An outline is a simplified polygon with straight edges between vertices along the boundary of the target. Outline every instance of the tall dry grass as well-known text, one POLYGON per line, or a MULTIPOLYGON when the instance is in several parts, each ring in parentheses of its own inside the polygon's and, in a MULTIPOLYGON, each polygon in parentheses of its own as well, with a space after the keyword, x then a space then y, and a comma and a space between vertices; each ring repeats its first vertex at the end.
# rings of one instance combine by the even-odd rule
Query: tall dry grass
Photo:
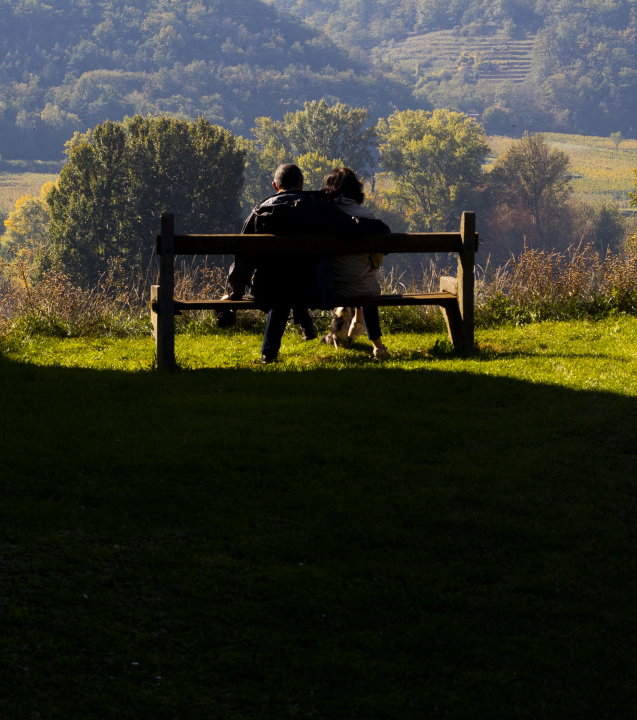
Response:
MULTIPOLYGON (((144 274, 132 278, 125 275, 117 263, 112 264, 96 286, 88 289, 77 286, 63 273, 55 270, 38 273, 30 257, 25 254, 11 262, 0 262, 0 335, 40 335, 53 337, 136 336, 152 333, 149 314, 149 286, 158 283, 158 271, 153 262, 144 274)), ((175 273, 175 296, 179 298, 200 299, 220 297, 224 293, 226 273, 223 268, 192 261, 179 263, 175 273)), ((176 317, 176 331, 181 332, 206 332, 216 327, 215 316, 209 312, 191 312, 176 317)), ((256 310, 241 319, 244 326, 259 320, 256 310)))
POLYGON ((603 255, 591 245, 570 247, 564 252, 533 250, 527 249, 490 273, 487 267, 477 282, 477 322, 483 326, 505 321, 521 323, 545 320, 563 320, 587 316, 600 317, 615 312, 637 313, 637 253, 628 251, 620 254, 609 251, 603 255))
POLYGON ((121 279, 115 266, 103 275, 96 287, 85 289, 75 286, 65 274, 51 269, 37 276, 32 265, 22 260, 17 262, 0 264, 0 335, 12 334, 25 336, 38 335, 63 337, 104 336, 122 337, 149 332, 148 314, 142 304, 140 283, 128 284, 121 279))
MULTIPOLYGON (((476 283, 476 322, 480 327, 509 322, 520 324, 550 319, 559 320, 585 317, 602 317, 616 312, 637 313, 637 250, 628 244, 626 252, 601 254, 590 245, 571 248, 563 252, 527 249, 501 266, 478 268, 476 283)), ((75 286, 62 272, 50 271, 38 277, 27 261, 0 264, 0 336, 28 336, 35 335, 73 337, 108 336, 117 337, 151 334, 148 303, 150 285, 157 282, 155 271, 148 270, 143 277, 124 279, 116 266, 111 267, 95 288, 85 289, 75 286)), ((194 262, 183 262, 176 269, 175 297, 197 299, 220 297, 225 291, 226 269, 194 262)), ((384 293, 436 292, 442 275, 456 274, 455 266, 446 268, 430 260, 407 278, 389 265, 381 275, 384 293)), ((380 308, 382 326, 390 331, 443 331, 444 323, 438 307, 410 307, 380 308)), ((177 332, 202 333, 216 331, 215 314, 207 310, 176 316, 177 332)), ((239 316, 239 327, 262 329, 266 318, 258 311, 243 311, 239 316)), ((330 313, 323 312, 316 315, 326 323, 330 313)))

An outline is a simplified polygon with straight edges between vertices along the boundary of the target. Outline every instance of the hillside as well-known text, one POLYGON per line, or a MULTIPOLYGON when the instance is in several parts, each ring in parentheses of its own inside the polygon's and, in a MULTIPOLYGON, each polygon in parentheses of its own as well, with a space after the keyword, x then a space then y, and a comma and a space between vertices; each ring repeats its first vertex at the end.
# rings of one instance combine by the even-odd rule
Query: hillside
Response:
MULTIPOLYGON (((570 0, 530 3, 525 0, 360 0, 315 0, 269 0, 273 6, 293 13, 348 47, 359 47, 365 54, 400 68, 414 85, 414 102, 480 114, 493 107, 510 113, 509 129, 573 133, 604 136, 620 130, 626 137, 637 137, 637 42, 637 0, 570 0)), ((495 133, 503 127, 489 129, 495 133)))
POLYGON ((0 59, 0 154, 5 158, 60 158, 64 142, 76 130, 84 130, 107 118, 117 120, 135 113, 167 113, 190 118, 200 115, 238 132, 247 133, 258 115, 281 117, 285 111, 301 107, 304 100, 326 97, 369 108, 372 113, 387 114, 390 104, 404 106, 411 94, 404 81, 361 60, 356 60, 321 32, 259 0, 222 0, 208 5, 195 0, 174 0, 168 5, 160 0, 144 0, 132 6, 121 0, 98 5, 79 0, 61 0, 53 6, 34 0, 0 0, 0 59))
POLYGON ((266 0, 276 8, 290 12, 305 20, 310 24, 325 31, 330 37, 347 46, 356 45, 368 50, 384 43, 399 41, 413 34, 421 34, 438 30, 465 29, 474 34, 488 34, 488 26, 495 23, 506 27, 508 32, 514 35, 536 31, 542 24, 543 12, 539 3, 537 9, 526 0, 508 0, 504 1, 482 0, 385 0, 266 0))
POLYGON ((410 36, 401 41, 375 49, 376 57, 416 76, 418 82, 422 84, 423 78, 452 77, 454 73, 468 70, 476 81, 483 80, 498 83, 507 80, 517 84, 527 79, 531 70, 533 55, 534 38, 513 39, 502 29, 495 29, 493 35, 485 36, 462 36, 446 30, 410 36))

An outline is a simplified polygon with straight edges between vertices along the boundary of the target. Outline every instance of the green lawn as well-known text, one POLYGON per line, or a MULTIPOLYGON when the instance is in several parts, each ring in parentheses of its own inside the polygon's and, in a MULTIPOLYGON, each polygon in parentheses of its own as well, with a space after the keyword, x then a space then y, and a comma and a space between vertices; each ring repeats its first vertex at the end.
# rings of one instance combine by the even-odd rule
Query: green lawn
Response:
POLYGON ((0 716, 10 718, 168 718, 192 719, 295 718, 360 719, 633 718, 637 688, 637 440, 637 319, 622 317, 594 323, 558 323, 479 331, 479 352, 470 358, 450 354, 442 336, 401 334, 386 337, 394 358, 385 364, 372 362, 367 342, 348 353, 286 335, 281 362, 264 368, 257 363, 260 338, 248 332, 177 338, 177 351, 183 370, 174 374, 152 373, 152 340, 33 340, 6 344, 0 358, 1 520, 0 716))

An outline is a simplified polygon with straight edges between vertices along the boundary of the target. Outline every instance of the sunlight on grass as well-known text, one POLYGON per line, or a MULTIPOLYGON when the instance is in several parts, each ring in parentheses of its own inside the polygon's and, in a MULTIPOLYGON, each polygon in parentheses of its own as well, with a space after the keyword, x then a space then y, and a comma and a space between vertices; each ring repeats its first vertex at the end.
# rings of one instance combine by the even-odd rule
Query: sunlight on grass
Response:
MULTIPOLYGON (((576 193, 605 194, 633 191, 635 178, 632 171, 635 166, 635 150, 637 150, 637 140, 624 140, 617 151, 610 139, 596 136, 572 135, 556 133, 543 133, 543 137, 550 145, 566 152, 571 160, 570 172, 574 175, 573 188, 576 193)), ((503 136, 489 136, 488 144, 496 157, 504 153, 515 139, 503 136)))
POLYGON ((9 212, 13 210, 16 202, 19 198, 26 194, 39 197, 41 188, 46 182, 55 182, 58 178, 58 174, 46 173, 10 173, 4 172, 0 174, 0 212, 9 212))
MULTIPOLYGON (((478 352, 470 357, 450 352, 447 338, 443 335, 410 333, 385 334, 384 339, 391 353, 391 358, 381 363, 373 360, 371 344, 363 338, 350 350, 337 349, 318 342, 304 343, 290 327, 284 337, 279 361, 264 368, 260 363, 261 334, 242 331, 204 335, 177 335, 176 354, 181 370, 209 368, 253 369, 259 372, 301 372, 319 369, 362 369, 380 371, 384 368, 398 368, 409 372, 431 369, 515 378, 535 383, 556 384, 575 389, 608 391, 635 396, 637 390, 637 319, 626 315, 593 322, 548 322, 517 327, 505 326, 476 332, 478 352)), ((10 358, 39 365, 136 372, 153 370, 155 366, 153 338, 100 339, 65 339, 33 337, 10 345, 7 354, 10 358)))

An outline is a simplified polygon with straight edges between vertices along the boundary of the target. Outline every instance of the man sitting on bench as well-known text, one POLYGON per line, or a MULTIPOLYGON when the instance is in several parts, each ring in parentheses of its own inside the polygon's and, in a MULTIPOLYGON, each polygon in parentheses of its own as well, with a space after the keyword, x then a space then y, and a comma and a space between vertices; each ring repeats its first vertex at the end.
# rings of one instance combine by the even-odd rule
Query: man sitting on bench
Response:
MULTIPOLYGON (((323 302, 317 280, 318 256, 280 255, 237 256, 228 276, 229 295, 232 300, 241 299, 250 283, 250 291, 256 301, 278 303, 269 312, 261 352, 261 363, 271 363, 277 358, 290 310, 294 307, 294 322, 301 324, 301 333, 307 339, 315 339, 317 333, 307 310, 308 305, 320 306, 323 302)), ((332 234, 354 237, 390 233, 389 227, 381 220, 353 216, 322 198, 320 193, 303 190, 303 174, 295 164, 285 164, 278 167, 272 184, 276 192, 255 208, 244 224, 242 233, 302 236, 307 235, 332 234)))

